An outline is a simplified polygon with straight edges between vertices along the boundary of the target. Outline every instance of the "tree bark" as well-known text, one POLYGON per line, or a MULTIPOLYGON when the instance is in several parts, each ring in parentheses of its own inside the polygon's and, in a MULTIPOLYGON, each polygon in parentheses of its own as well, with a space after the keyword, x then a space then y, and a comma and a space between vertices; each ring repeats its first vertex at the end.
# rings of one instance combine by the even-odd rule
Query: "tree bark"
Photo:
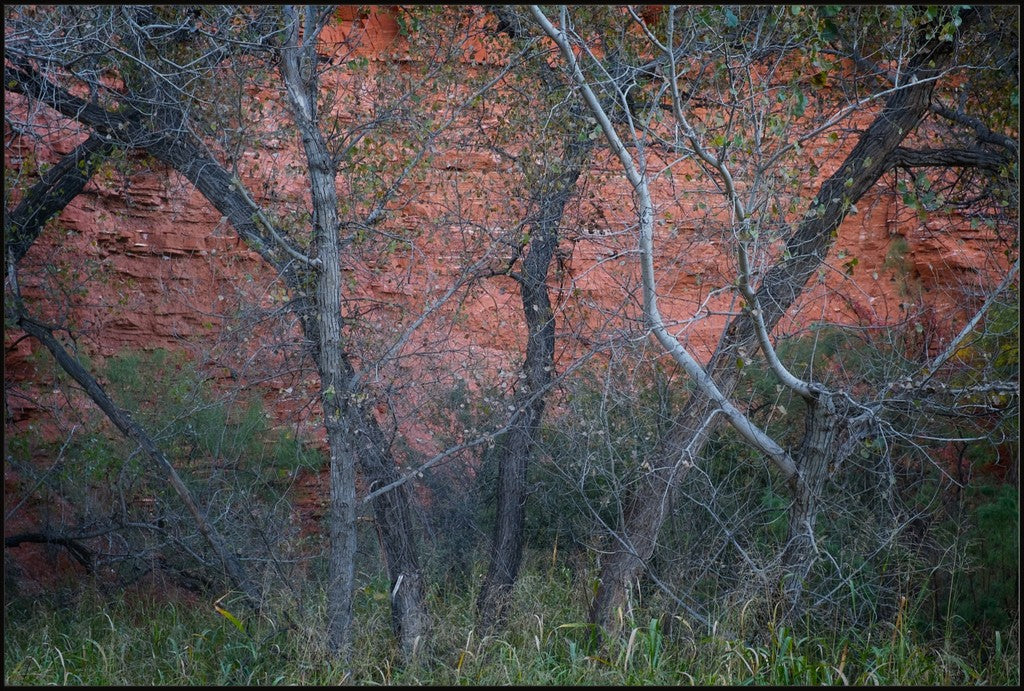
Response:
MULTIPOLYGON (((926 38, 907 70, 908 85, 893 92, 838 170, 824 182, 794 234, 788 239, 783 259, 769 269, 756 293, 767 329, 775 326, 823 262, 851 205, 857 202, 891 166, 891 156, 927 112, 934 83, 930 78, 939 74, 953 52, 952 42, 926 38)), ((614 611, 626 604, 627 587, 637 579, 656 546, 658 535, 687 469, 692 466, 720 421, 713 402, 698 389, 682 408, 669 432, 652 453, 650 463, 652 468, 628 501, 622 523, 613 539, 612 551, 604 563, 590 615, 591 621, 611 631, 615 625, 614 611)), ((706 370, 726 397, 731 395, 740 379, 736 359, 745 358, 758 347, 753 322, 745 315, 731 319, 706 370)))
POLYGON ((54 544, 64 547, 74 559, 90 572, 94 572, 94 555, 92 551, 74 539, 43 532, 27 532, 4 537, 4 548, 13 548, 25 543, 38 544, 54 544))
MULTIPOLYGON (((145 151, 187 178, 220 213, 228 218, 243 241, 273 267, 291 290, 302 297, 309 274, 307 267, 295 262, 258 220, 259 209, 242 190, 241 186, 216 159, 211 156, 186 126, 183 113, 163 108, 158 115, 164 130, 154 131, 145 125, 142 118, 131 111, 113 113, 74 95, 47 80, 27 65, 4 65, 5 88, 41 102, 68 118, 94 129, 98 138, 120 147, 145 151)), ((309 321, 312 310, 299 310, 299 315, 309 321)))
POLYGON ((353 603, 355 584, 356 522, 355 454, 350 444, 352 433, 348 418, 352 389, 351 369, 345 367, 341 309, 341 269, 336 169, 317 123, 316 33, 312 16, 316 8, 306 7, 303 16, 305 23, 302 39, 299 33, 299 14, 293 6, 285 9, 288 23, 287 36, 281 52, 281 72, 306 156, 313 208, 312 237, 320 264, 316 276, 315 301, 315 320, 318 326, 317 334, 316 363, 320 379, 320 397, 329 450, 330 499, 328 524, 329 544, 327 606, 328 620, 328 646, 333 653, 347 659, 351 654, 353 603))
POLYGON ((821 493, 828 475, 829 460, 834 452, 838 425, 837 407, 832 396, 822 395, 808 403, 805 419, 805 434, 795 460, 799 470, 791 485, 793 500, 788 511, 788 535, 782 558, 782 577, 781 588, 783 621, 793 623, 801 616, 801 599, 806 579, 816 560, 817 550, 814 532, 821 493))
POLYGON ((94 132, 81 144, 54 166, 43 174, 40 181, 31 187, 12 212, 5 215, 4 224, 6 248, 11 261, 18 264, 35 241, 45 224, 51 217, 60 212, 81 192, 100 164, 116 147, 94 132))
MULTIPOLYGON (((304 32, 300 43, 298 32, 298 16, 293 7, 287 10, 291 23, 289 39, 282 53, 281 69, 307 157, 313 204, 313 235, 319 263, 317 274, 315 321, 303 321, 308 333, 315 324, 317 339, 316 358, 321 380, 321 397, 330 450, 331 505, 328 609, 329 623, 328 642, 333 651, 347 658, 350 654, 356 547, 356 502, 355 463, 359 462, 371 487, 397 480, 397 470, 383 435, 370 410, 356 401, 356 374, 345 349, 341 311, 341 267, 336 167, 318 123, 316 64, 314 8, 306 7, 304 32)), ((373 504, 391 579, 392 628, 407 659, 413 656, 428 633, 429 619, 425 610, 423 577, 418 564, 407 488, 403 486, 379 496, 373 504)))
POLYGON ((518 283, 527 329, 526 355, 522 366, 523 384, 514 397, 515 413, 503 443, 498 461, 497 512, 489 565, 477 602, 477 622, 486 631, 503 624, 506 607, 520 567, 523 552, 528 469, 536 449, 548 390, 554 375, 555 325, 547 283, 551 262, 558 243, 558 231, 567 201, 574 191, 585 161, 593 145, 590 140, 580 143, 572 132, 565 141, 561 171, 541 177, 533 194, 539 208, 536 219, 531 225, 529 251, 523 261, 521 273, 513 274, 518 283))
MULTIPOLYGON (((381 545, 386 561, 390 583, 391 625, 404 657, 409 660, 416 656, 426 643, 430 632, 431 622, 425 603, 425 580, 419 563, 415 527, 413 522, 408 484, 402 484, 372 500, 374 519, 379 531, 381 545)), ((368 491, 388 485, 401 478, 390 450, 390 445, 371 411, 361 407, 351 406, 349 425, 357 434, 357 455, 368 491)))

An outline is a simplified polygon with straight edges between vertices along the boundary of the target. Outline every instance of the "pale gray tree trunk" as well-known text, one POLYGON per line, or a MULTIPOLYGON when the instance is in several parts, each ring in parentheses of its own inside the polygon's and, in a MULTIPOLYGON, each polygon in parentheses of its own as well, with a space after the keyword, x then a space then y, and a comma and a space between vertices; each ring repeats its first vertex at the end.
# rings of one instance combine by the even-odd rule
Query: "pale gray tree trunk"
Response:
MULTIPOLYGON (((298 97, 297 119, 310 166, 311 191, 314 201, 314 246, 319 256, 311 262, 277 232, 245 189, 202 145, 188 129, 185 113, 173 97, 146 102, 149 120, 145 120, 129 108, 113 113, 74 95, 43 78, 29 63, 13 61, 3 67, 7 88, 44 103, 95 131, 74 160, 92 167, 92 154, 110 145, 142 149, 185 176, 233 226, 243 241, 273 267, 292 293, 292 309, 299 318, 306 341, 321 377, 326 429, 331 452, 332 514, 339 517, 331 529, 337 550, 332 562, 339 573, 330 576, 337 598, 332 606, 332 648, 343 649, 350 629, 352 583, 355 527, 355 455, 370 483, 379 486, 397 479, 395 463, 368 405, 356 405, 351 398, 355 373, 342 346, 340 266, 335 168, 316 124, 316 22, 309 22, 304 35, 311 40, 299 43, 294 24, 285 51, 291 51, 281 67, 291 97, 298 97), (155 129, 145 122, 160 123, 155 129)), ((391 591, 402 601, 394 604, 397 631, 406 651, 412 647, 406 642, 420 639, 428 627, 422 587, 409 584, 422 583, 415 548, 408 492, 404 490, 380 495, 373 504, 393 582, 391 591)), ((79 177, 73 171, 51 181, 51 187, 59 191, 79 177)))
POLYGON ((329 544, 327 603, 329 649, 346 658, 351 654, 352 619, 355 577, 356 517, 355 455, 349 443, 351 432, 348 423, 352 378, 344 366, 341 306, 341 269, 336 168, 317 122, 318 87, 316 42, 318 33, 316 15, 318 8, 306 7, 302 13, 304 23, 300 39, 299 13, 293 6, 285 10, 288 23, 287 37, 281 51, 281 72, 306 156, 313 208, 312 242, 319 264, 316 279, 314 320, 317 326, 316 364, 320 379, 320 396, 329 451, 330 496, 328 526, 329 544))
MULTIPOLYGON (((318 124, 318 92, 316 39, 324 12, 321 8, 305 7, 301 43, 298 32, 298 13, 293 7, 285 10, 291 21, 290 34, 282 51, 281 69, 307 158, 313 205, 313 236, 318 260, 315 309, 316 359, 321 381, 321 399, 330 452, 330 481, 328 623, 329 648, 347 658, 351 651, 356 544, 356 502, 355 463, 360 463, 370 487, 388 485, 399 477, 383 435, 370 409, 353 401, 357 380, 342 335, 340 229, 336 183, 337 168, 318 124)), ((373 505, 391 580, 392 626, 407 660, 416 653, 429 631, 429 618, 426 611, 423 578, 417 558, 408 490, 403 486, 378 496, 373 505)))

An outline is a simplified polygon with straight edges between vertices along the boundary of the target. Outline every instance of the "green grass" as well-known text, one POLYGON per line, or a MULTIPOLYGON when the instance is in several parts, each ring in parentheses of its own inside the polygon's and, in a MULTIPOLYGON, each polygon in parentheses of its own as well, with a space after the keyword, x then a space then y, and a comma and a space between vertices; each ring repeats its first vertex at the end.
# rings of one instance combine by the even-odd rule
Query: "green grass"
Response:
POLYGON ((506 629, 496 636, 482 636, 474 629, 472 591, 431 600, 436 632, 429 648, 412 665, 402 665, 388 630, 389 612, 383 584, 373 581, 358 592, 355 655, 348 666, 326 656, 322 644, 322 608, 312 607, 300 630, 274 633, 268 623, 227 606, 242 628, 214 609, 214 599, 193 604, 130 599, 121 594, 105 598, 93 592, 81 593, 73 605, 58 607, 42 599, 14 598, 5 604, 4 683, 13 685, 64 684, 100 685, 159 684, 187 685, 372 684, 473 685, 639 685, 838 684, 1015 685, 1019 683, 1018 634, 1016 628, 967 655, 949 641, 922 643, 900 627, 879 628, 858 636, 839 634, 802 635, 786 630, 774 632, 763 646, 719 636, 693 635, 680 619, 667 632, 662 619, 646 614, 625 623, 622 636, 597 646, 585 618, 585 601, 566 569, 525 572, 518 587, 515 610, 506 629))

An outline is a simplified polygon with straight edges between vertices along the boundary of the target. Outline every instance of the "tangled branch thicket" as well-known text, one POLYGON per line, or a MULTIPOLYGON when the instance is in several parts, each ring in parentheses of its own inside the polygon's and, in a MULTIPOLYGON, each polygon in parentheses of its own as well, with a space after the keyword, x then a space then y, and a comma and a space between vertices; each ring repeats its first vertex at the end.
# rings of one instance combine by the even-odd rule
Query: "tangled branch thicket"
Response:
MULTIPOLYGON (((874 632, 911 621, 921 634, 982 644, 1017 628, 1019 396, 1019 10, 1011 7, 448 7, 8 6, 5 11, 5 358, 18 372, 5 380, 7 496, 7 550, 64 550, 108 590, 158 576, 211 601, 230 622, 265 620, 272 631, 315 631, 319 645, 346 665, 364 634, 356 622, 380 599, 404 663, 445 644, 435 616, 442 602, 474 602, 472 622, 486 638, 514 626, 524 582, 546 572, 552 591, 571 588, 581 647, 626 644, 624 671, 642 629, 653 671, 664 635, 683 645, 699 631, 771 647, 789 630, 874 632), (177 249, 146 223, 189 237, 177 249)), ((15 561, 5 556, 6 583, 19 584, 15 561)))

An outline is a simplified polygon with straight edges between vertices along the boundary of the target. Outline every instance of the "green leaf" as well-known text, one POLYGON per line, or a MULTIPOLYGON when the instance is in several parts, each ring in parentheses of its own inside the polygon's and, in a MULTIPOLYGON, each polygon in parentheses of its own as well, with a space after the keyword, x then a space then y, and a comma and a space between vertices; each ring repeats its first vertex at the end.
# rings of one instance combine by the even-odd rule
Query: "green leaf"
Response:
POLYGON ((835 23, 830 19, 824 19, 821 24, 821 27, 819 32, 819 36, 822 41, 827 42, 833 41, 837 39, 839 35, 838 29, 835 23))
POLYGON ((794 90, 795 103, 793 107, 793 116, 800 117, 804 115, 807 103, 807 99, 803 91, 798 88, 794 90))
POLYGON ((237 617, 221 606, 215 604, 214 606, 216 611, 223 616, 229 621, 240 631, 244 633, 244 627, 237 617))
POLYGON ((727 8, 725 10, 725 17, 726 25, 731 28, 738 26, 738 20, 737 16, 733 13, 731 9, 727 8))

